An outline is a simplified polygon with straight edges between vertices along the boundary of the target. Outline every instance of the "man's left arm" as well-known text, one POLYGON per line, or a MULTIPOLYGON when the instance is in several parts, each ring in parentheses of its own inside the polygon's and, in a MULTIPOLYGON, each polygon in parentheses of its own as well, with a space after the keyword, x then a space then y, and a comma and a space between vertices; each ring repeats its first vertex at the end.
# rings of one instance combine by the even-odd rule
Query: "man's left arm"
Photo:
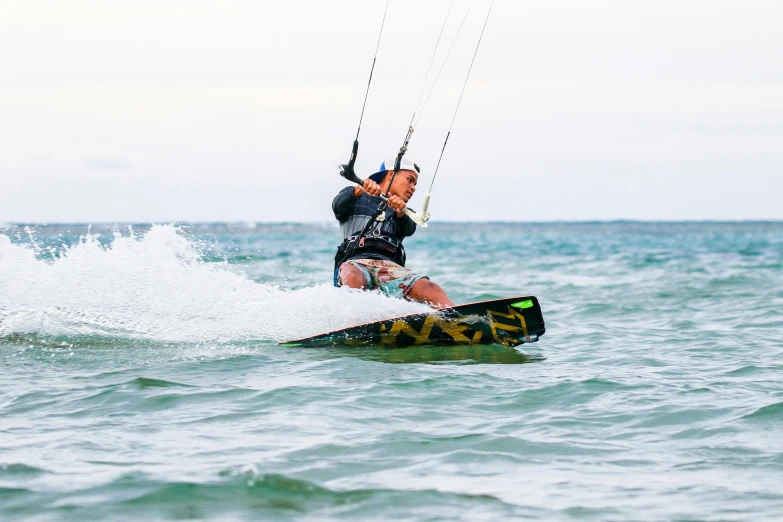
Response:
POLYGON ((399 211, 395 215, 396 223, 398 231, 401 237, 408 237, 413 235, 416 230, 417 225, 410 217, 403 213, 401 217, 399 211))

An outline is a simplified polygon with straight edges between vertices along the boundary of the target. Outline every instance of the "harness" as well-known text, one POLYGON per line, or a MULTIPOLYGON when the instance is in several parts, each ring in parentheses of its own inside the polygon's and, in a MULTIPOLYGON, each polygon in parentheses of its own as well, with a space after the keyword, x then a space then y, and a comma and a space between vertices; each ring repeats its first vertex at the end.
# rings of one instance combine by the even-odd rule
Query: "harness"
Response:
POLYGON ((397 264, 404 267, 406 260, 406 254, 401 240, 382 233, 376 227, 374 230, 363 235, 359 234, 351 236, 338 246, 337 252, 335 256, 335 277, 341 264, 358 254, 382 254, 391 259, 397 264))

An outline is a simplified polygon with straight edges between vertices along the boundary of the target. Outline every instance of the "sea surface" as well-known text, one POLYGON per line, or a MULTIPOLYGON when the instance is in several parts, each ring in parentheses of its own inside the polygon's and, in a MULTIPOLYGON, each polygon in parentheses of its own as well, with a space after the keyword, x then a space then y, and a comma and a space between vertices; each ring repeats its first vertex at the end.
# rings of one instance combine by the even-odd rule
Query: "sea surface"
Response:
POLYGON ((429 274, 458 303, 512 296, 538 295, 548 328, 541 341, 512 348, 309 349, 280 347, 280 341, 421 310, 423 306, 331 286, 333 254, 340 234, 332 224, 0 225, 0 519, 5 521, 168 520, 308 521, 351 520, 450 521, 507 520, 783 520, 783 223, 618 223, 436 224, 407 240, 409 267, 429 274))

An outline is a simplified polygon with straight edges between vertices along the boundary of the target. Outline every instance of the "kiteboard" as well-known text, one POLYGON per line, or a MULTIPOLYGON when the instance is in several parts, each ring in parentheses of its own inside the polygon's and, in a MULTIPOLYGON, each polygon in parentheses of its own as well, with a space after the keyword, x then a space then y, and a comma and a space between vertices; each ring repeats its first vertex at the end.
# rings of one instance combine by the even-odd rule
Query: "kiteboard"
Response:
POLYGON ((538 299, 533 296, 527 296, 471 303, 428 313, 408 315, 350 327, 284 343, 284 347, 362 346, 373 345, 389 348, 401 348, 415 346, 456 346, 498 344, 509 347, 536 341, 545 333, 545 325, 538 299))

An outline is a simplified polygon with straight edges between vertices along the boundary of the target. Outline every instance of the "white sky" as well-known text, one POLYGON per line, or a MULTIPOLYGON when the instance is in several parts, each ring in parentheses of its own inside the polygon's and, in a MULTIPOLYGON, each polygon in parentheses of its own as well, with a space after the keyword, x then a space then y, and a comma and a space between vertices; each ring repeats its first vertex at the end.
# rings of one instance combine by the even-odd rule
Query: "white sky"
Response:
MULTIPOLYGON (((213 221, 329 221, 331 197, 345 184, 334 167, 348 159, 386 0, 52 0, 0 1, 0 222, 213 221)), ((713 0, 497 0, 433 192, 430 212, 439 220, 783 219, 783 4, 778 0, 717 1, 713 0)), ((359 174, 371 174, 385 157, 394 155, 402 142, 449 0, 392 0, 361 136, 359 174)), ((430 180, 490 0, 478 0, 414 135, 409 153, 424 169, 412 207, 417 208, 430 180)), ((455 0, 436 68, 471 0, 455 0)))

